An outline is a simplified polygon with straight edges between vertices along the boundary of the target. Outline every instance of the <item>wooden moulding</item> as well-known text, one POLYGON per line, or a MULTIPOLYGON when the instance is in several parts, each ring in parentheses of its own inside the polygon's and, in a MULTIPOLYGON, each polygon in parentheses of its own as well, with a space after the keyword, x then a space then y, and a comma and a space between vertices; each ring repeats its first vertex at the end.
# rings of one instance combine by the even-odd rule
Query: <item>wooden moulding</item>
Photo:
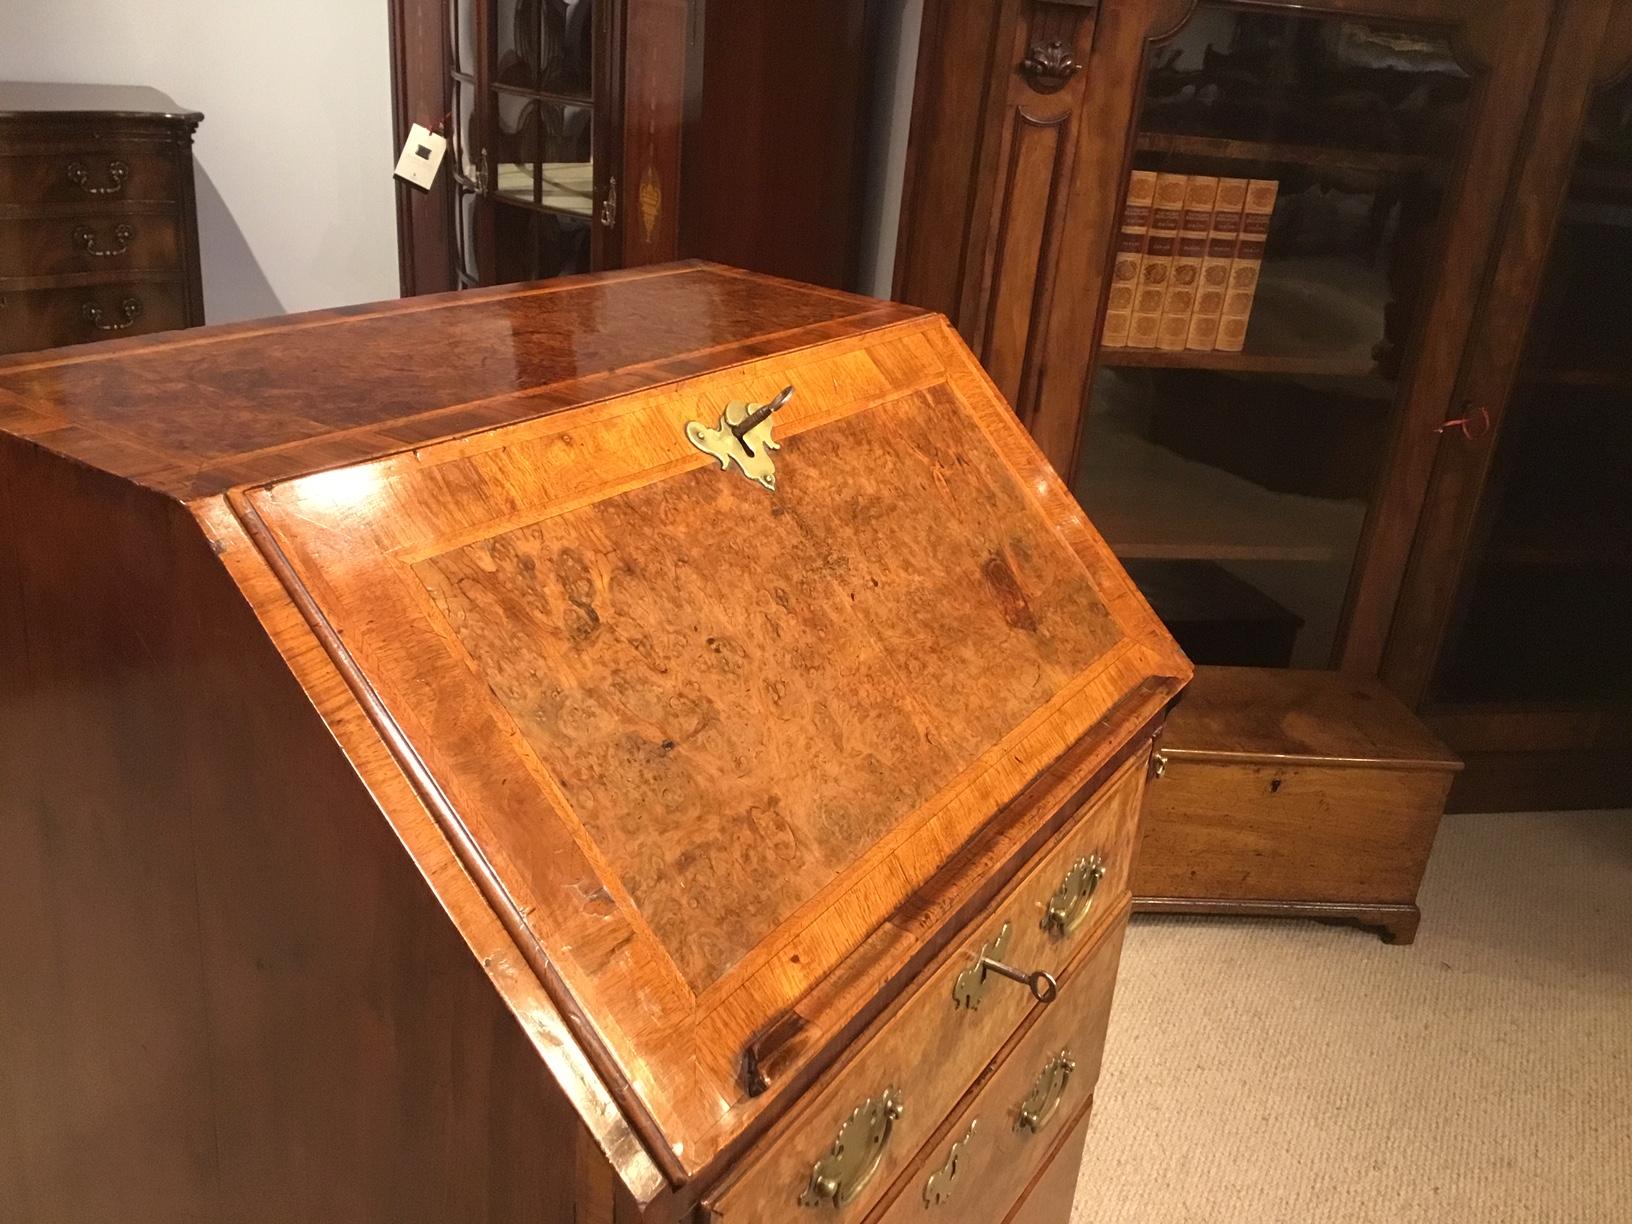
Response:
POLYGON ((1416 895, 1450 787, 1461 763, 1379 683, 1324 672, 1205 667, 1168 723, 1161 751, 1162 775, 1150 788, 1134 888, 1137 908, 1144 912, 1300 917, 1348 922, 1379 930, 1389 942, 1410 943, 1418 922, 1416 895))

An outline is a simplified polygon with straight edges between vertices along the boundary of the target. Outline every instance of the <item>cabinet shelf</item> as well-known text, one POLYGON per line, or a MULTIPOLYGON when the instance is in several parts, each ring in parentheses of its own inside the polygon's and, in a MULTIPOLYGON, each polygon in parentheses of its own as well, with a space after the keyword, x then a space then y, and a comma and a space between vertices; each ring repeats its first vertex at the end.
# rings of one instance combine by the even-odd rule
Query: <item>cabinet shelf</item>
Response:
POLYGON ((1565 366, 1549 368, 1529 369, 1523 374, 1522 381, 1533 386, 1597 388, 1627 391, 1632 391, 1632 369, 1620 369, 1605 367, 1577 366, 1565 366))
POLYGON ((1429 155, 1290 143, 1257 141, 1150 131, 1141 131, 1135 138, 1137 152, 1209 159, 1224 162, 1245 163, 1237 169, 1244 171, 1252 166, 1322 168, 1367 171, 1398 175, 1408 174, 1426 168, 1432 161, 1429 155))
POLYGON ((1105 420, 1095 432, 1093 448, 1080 467, 1074 490, 1084 509, 1120 558, 1148 560, 1268 561, 1347 565, 1354 556, 1366 510, 1359 500, 1326 499, 1272 491, 1220 469, 1191 460, 1105 420))
POLYGON ((1281 259, 1267 259, 1248 328, 1245 352, 1176 351, 1142 348, 1100 348, 1099 364, 1113 368, 1169 368, 1295 376, 1347 378, 1379 378, 1374 350, 1384 335, 1384 310, 1389 294, 1383 274, 1355 259, 1293 256, 1281 259))

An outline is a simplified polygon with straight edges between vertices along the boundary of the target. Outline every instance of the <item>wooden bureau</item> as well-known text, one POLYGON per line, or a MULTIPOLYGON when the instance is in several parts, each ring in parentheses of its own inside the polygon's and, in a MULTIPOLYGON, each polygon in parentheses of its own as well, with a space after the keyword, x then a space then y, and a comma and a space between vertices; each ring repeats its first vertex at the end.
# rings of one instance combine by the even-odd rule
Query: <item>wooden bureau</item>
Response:
POLYGON ((159 91, 143 87, 0 83, 0 353, 26 351, 199 325, 204 322, 191 143, 201 115, 183 110, 159 91))
POLYGON ((1154 736, 1191 670, 966 349, 939 315, 704 264, 681 265, 385 304, 0 361, 0 772, 13 781, 0 796, 0 979, 9 983, 0 1072, 26 1128, 0 1136, 0 1200, 19 1224, 118 1218, 262 1221, 1030 1221, 1067 1220, 1131 899, 1129 877, 1154 736))

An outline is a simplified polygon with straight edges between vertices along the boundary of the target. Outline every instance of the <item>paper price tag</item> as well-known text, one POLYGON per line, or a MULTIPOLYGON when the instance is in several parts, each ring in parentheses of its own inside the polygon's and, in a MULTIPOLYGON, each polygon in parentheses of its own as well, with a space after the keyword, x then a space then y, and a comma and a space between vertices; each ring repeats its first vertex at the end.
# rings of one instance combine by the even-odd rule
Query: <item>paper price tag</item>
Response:
POLYGON ((431 188, 446 151, 447 138, 416 123, 412 127, 395 169, 395 176, 425 190, 431 188))

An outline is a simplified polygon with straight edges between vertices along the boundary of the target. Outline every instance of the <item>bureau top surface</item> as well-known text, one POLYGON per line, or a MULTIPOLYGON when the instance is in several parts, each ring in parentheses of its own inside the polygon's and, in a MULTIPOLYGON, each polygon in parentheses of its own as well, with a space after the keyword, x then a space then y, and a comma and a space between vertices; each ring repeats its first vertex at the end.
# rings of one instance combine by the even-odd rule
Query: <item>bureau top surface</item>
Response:
POLYGON ((77 115, 93 113, 154 118, 172 118, 194 122, 202 118, 201 114, 181 107, 161 91, 147 86, 0 81, 0 117, 44 115, 77 115))
POLYGON ((918 317, 915 308, 688 262, 614 274, 426 297, 129 339, 0 359, 0 429, 173 496, 189 499, 388 454, 918 317))

